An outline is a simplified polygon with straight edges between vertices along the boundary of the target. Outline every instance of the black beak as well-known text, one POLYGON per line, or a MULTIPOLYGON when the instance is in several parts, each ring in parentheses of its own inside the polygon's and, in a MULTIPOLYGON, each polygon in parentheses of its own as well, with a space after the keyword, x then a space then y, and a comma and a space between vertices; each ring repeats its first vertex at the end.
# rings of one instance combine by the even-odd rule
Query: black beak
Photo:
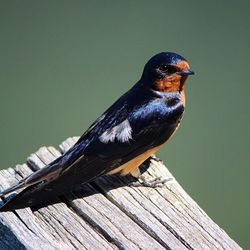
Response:
POLYGON ((182 70, 178 72, 177 73, 177 74, 184 75, 194 75, 194 71, 193 71, 189 69, 184 69, 186 70, 182 70))

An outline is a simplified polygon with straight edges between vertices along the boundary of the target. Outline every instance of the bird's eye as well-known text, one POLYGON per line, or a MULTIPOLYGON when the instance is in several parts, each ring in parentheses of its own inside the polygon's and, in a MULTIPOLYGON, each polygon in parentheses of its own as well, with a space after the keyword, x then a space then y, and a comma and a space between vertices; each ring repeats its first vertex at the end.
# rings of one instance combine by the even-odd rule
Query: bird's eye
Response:
POLYGON ((164 72, 168 70, 168 66, 166 64, 162 64, 159 68, 162 72, 164 72))
POLYGON ((171 65, 162 64, 159 68, 160 71, 168 74, 172 74, 176 72, 177 72, 177 71, 176 67, 175 67, 171 65))

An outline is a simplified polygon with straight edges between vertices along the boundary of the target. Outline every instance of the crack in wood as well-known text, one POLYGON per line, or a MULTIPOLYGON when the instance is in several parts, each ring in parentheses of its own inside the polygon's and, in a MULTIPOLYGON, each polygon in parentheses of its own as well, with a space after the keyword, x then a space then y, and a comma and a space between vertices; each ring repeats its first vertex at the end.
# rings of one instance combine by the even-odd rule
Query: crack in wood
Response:
MULTIPOLYGON (((44 250, 49 249, 129 249, 158 249, 231 249, 236 250, 241 249, 232 239, 209 218, 206 214, 187 194, 175 180, 168 183, 161 188, 153 189, 142 187, 127 187, 132 179, 127 177, 110 176, 98 178, 94 183, 80 186, 78 191, 74 191, 72 195, 67 195, 60 197, 59 203, 37 208, 33 211, 29 208, 19 210, 13 213, 0 213, 0 249, 30 249, 44 250), (7 227, 6 233, 2 230, 7 227)), ((0 188, 6 188, 20 179, 41 168, 61 155, 61 153, 53 147, 42 147, 28 158, 27 164, 19 165, 14 169, 0 171, 0 188)), ((172 176, 159 158, 151 157, 146 164, 149 168, 143 167, 144 174, 150 178, 172 176)), ((75 143, 78 137, 68 139, 60 145, 60 151, 63 153, 75 143)))
MULTIPOLYGON (((115 246, 116 246, 113 240, 112 239, 110 240, 109 238, 105 237, 105 235, 100 232, 100 231, 96 226, 96 225, 91 224, 88 220, 79 213, 78 214, 78 209, 75 209, 74 206, 71 206, 71 202, 68 200, 67 199, 65 196, 61 196, 60 198, 65 205, 74 213, 81 218, 84 219, 84 220, 94 231, 100 235, 100 237, 104 237, 107 240, 112 244, 113 244, 115 249, 116 249, 115 246)), ((101 245, 101 242, 100 243, 101 245)))

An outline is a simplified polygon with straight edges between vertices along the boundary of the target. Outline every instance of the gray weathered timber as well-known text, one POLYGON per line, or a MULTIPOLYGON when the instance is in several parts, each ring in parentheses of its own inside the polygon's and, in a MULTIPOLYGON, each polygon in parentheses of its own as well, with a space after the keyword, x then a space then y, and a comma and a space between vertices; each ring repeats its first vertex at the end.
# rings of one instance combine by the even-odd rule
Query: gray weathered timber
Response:
MULTIPOLYGON (((83 185, 73 192, 62 197, 58 198, 58 202, 47 206, 35 209, 27 208, 14 211, 0 213, 0 250, 9 249, 96 249, 215 249, 241 249, 218 225, 213 222, 182 188, 159 159, 153 157, 141 167, 146 171, 142 174, 149 180, 160 176, 173 179, 158 188, 136 187, 131 185, 132 177, 106 176, 98 178, 95 182, 83 185)), ((42 147, 35 153, 29 156, 26 164, 18 165, 13 169, 11 168, 0 171, 0 191, 16 183, 22 178, 45 166, 71 147, 79 137, 74 137, 66 140, 59 146, 60 151, 52 147, 42 147)))

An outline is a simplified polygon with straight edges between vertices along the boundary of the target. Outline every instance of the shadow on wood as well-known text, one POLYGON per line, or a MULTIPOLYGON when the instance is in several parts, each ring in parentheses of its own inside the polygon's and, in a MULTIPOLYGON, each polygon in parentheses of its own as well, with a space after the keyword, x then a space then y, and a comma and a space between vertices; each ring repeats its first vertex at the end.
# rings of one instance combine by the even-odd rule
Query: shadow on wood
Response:
MULTIPOLYGON (((241 249, 219 226, 214 223, 198 205, 194 202, 174 179, 157 188, 137 187, 127 186, 134 178, 114 176, 99 177, 95 182, 80 186, 77 190, 69 194, 59 197, 56 203, 41 207, 20 209, 13 212, 0 213, 0 234, 1 238, 0 249, 241 249)), ((0 189, 7 188, 22 178, 43 167, 56 158, 74 144, 76 137, 68 139, 60 145, 61 153, 52 147, 43 147, 29 157, 26 165, 17 165, 15 169, 0 170, 0 189)), ((167 178, 172 176, 162 162, 152 158, 148 163, 149 168, 142 174, 147 178, 153 178, 161 176, 167 178)))

